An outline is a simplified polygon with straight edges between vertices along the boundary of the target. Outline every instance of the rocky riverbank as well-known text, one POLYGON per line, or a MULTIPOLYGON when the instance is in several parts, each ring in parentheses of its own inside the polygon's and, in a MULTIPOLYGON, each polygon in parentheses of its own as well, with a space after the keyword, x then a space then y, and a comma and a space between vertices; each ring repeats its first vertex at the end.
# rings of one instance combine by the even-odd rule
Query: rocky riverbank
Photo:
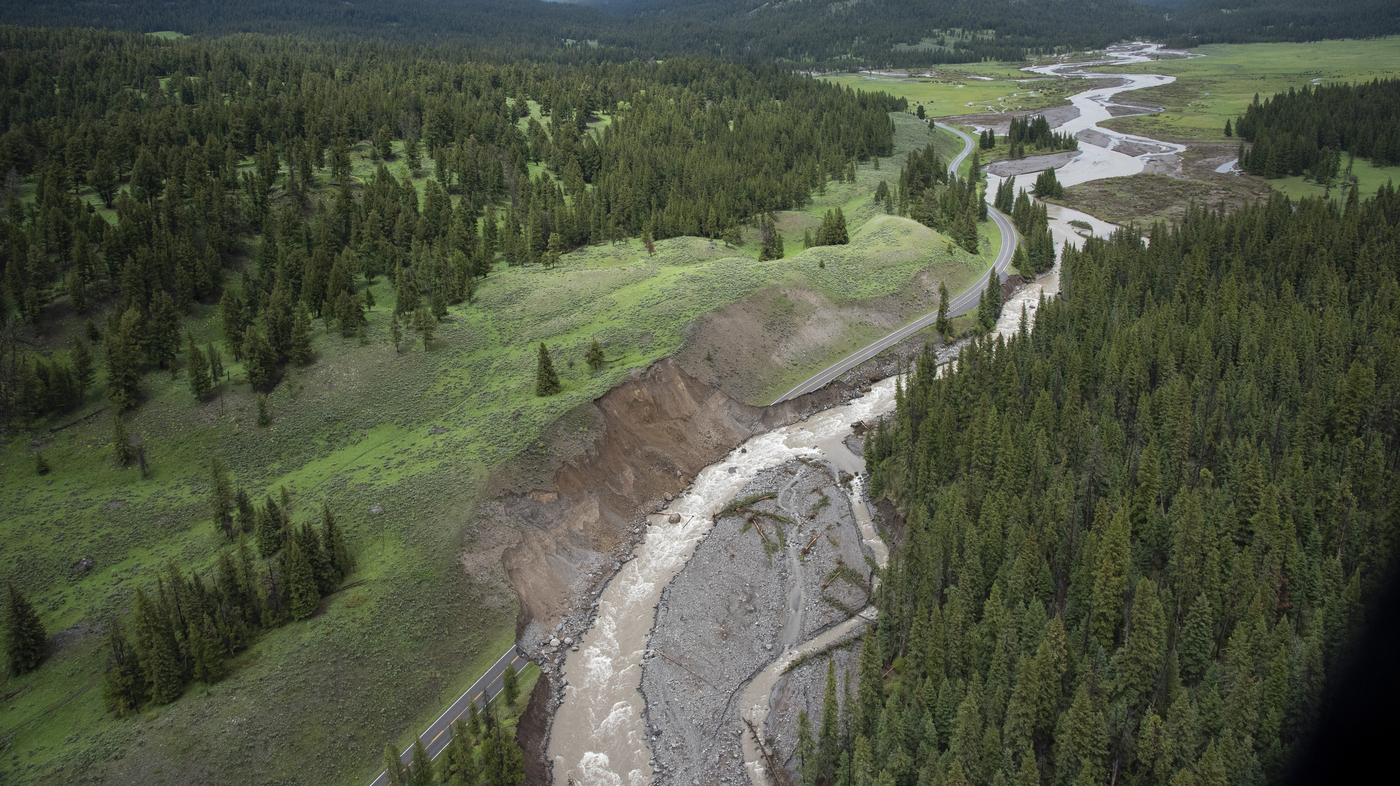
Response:
POLYGON ((823 462, 795 460, 758 473, 737 497, 663 593, 643 666, 641 690, 646 700, 646 718, 658 784, 747 783, 741 744, 744 727, 739 718, 738 697, 745 684, 786 649, 849 617, 867 603, 870 571, 846 490, 836 472, 823 462))

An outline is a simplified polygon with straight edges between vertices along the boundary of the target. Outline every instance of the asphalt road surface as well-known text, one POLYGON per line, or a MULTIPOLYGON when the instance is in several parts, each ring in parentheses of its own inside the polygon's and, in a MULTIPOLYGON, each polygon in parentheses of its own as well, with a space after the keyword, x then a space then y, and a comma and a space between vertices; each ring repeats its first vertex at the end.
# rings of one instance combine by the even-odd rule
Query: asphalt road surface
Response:
MULTIPOLYGON (((803 382, 775 400, 775 404, 819 389, 853 368, 863 363, 915 333, 933 324, 937 318, 937 310, 868 345, 803 382)), ((1010 220, 994 208, 989 208, 989 213, 1000 231, 1001 247, 992 267, 967 289, 949 300, 949 318, 967 313, 976 307, 993 271, 1003 280, 1014 251, 1016 234, 1010 220)), ((950 163, 949 172, 954 174, 964 159, 972 152, 974 143, 970 137, 950 127, 937 124, 941 127, 963 138, 965 145, 960 154, 950 163)))
MULTIPOLYGON (((504 654, 419 737, 430 758, 435 759, 451 740, 451 726, 457 719, 466 715, 470 703, 475 703, 481 708, 503 690, 503 676, 508 666, 515 666, 518 673, 530 661, 517 647, 513 646, 504 654)), ((387 786, 387 774, 383 771, 371 782, 370 786, 387 786)), ((401 753, 400 762, 406 765, 412 761, 412 746, 401 753)))

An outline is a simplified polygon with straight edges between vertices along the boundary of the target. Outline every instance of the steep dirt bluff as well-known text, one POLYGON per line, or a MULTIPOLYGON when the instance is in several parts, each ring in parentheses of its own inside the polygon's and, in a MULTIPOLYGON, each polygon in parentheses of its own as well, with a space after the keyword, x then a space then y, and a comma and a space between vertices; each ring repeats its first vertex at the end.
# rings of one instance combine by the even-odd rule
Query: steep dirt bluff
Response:
POLYGON ((719 389, 702 383, 673 360, 666 358, 592 403, 596 438, 578 454, 561 460, 548 481, 527 489, 504 478, 502 485, 516 485, 515 490, 502 496, 487 514, 501 523, 518 527, 520 541, 504 551, 502 560, 508 580, 521 598, 517 632, 527 647, 536 643, 531 633, 552 631, 562 615, 584 606, 611 574, 613 564, 624 557, 643 524, 643 514, 686 486, 699 470, 714 462, 747 438, 849 397, 849 387, 838 384, 798 400, 767 408, 744 405, 719 389))
POLYGON ((549 724, 561 689, 558 668, 571 638, 579 635, 591 622, 591 603, 630 552, 645 528, 645 514, 688 485, 697 473, 750 437, 850 398, 853 388, 842 381, 802 398, 769 407, 752 407, 697 379, 673 359, 658 362, 561 422, 565 424, 584 424, 593 441, 579 444, 576 425, 562 425, 543 441, 555 450, 551 457, 523 457, 492 480, 499 495, 482 506, 483 525, 494 531, 518 531, 519 539, 501 552, 501 566, 519 598, 517 639, 538 664, 549 687, 535 690, 517 736, 525 750, 529 783, 549 782, 544 756, 549 724))

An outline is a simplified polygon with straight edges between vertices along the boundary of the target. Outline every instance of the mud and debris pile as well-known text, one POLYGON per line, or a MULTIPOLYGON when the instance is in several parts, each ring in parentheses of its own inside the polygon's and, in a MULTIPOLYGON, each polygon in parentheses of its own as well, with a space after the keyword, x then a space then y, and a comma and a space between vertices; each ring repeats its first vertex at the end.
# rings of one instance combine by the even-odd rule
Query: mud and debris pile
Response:
POLYGON ((658 784, 747 783, 740 740, 745 728, 739 717, 739 696, 745 684, 786 649, 853 615, 867 604, 870 570, 847 494, 836 472, 824 462, 796 460, 759 473, 724 511, 688 563, 663 592, 644 661, 641 685, 658 784))

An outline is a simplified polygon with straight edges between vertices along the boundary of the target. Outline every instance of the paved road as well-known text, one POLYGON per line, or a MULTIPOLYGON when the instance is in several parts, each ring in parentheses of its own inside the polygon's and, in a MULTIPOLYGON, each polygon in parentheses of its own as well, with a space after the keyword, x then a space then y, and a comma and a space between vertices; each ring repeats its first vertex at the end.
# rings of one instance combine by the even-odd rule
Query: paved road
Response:
MULTIPOLYGON (((913 334, 933 324, 937 318, 937 310, 878 340, 822 371, 785 393, 772 403, 776 404, 819 389, 853 368, 870 359, 913 334)), ((1001 236, 1001 248, 992 267, 965 291, 950 299, 949 317, 961 316, 976 307, 993 271, 1002 279, 1014 253, 1016 235, 1014 228, 1007 216, 989 206, 989 213, 997 225, 1001 236)), ((940 127, 964 138, 965 148, 950 164, 949 173, 956 173, 957 168, 973 149, 973 140, 964 133, 938 123, 940 127)))
MULTIPOLYGON (((420 738, 429 757, 435 759, 451 740, 451 725, 466 714, 470 703, 475 702, 480 709, 503 689, 503 676, 507 667, 514 665, 519 672, 530 661, 516 646, 512 646, 497 661, 422 734, 420 738)), ((386 773, 382 772, 371 782, 370 786, 387 786, 386 773)), ((400 761, 406 765, 412 760, 412 746, 401 754, 400 761)))

